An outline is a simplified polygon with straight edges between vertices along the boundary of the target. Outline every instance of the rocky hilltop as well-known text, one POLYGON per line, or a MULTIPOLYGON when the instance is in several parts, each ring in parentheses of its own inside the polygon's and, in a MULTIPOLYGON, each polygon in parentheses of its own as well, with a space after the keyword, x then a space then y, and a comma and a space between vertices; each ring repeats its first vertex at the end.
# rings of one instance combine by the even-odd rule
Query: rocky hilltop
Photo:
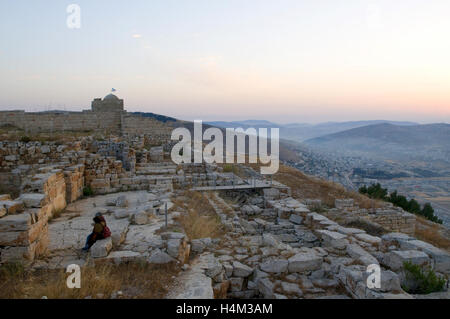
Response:
MULTIPOLYGON (((404 291, 409 283, 405 276, 404 263, 408 262, 421 267, 430 267, 439 277, 446 278, 450 272, 450 256, 445 245, 440 248, 417 238, 417 217, 386 204, 374 203, 367 205, 361 195, 353 196, 336 188, 327 188, 326 195, 308 190, 323 188, 323 182, 308 179, 308 186, 300 175, 284 169, 270 179, 248 165, 173 164, 169 158, 171 141, 152 140, 152 135, 97 136, 86 136, 65 141, 0 141, 1 179, 0 220, 0 268, 19 263, 32 271, 65 269, 69 264, 76 264, 83 268, 132 265, 170 266, 174 275, 161 290, 166 298, 422 298, 404 291), (96 242, 87 254, 80 250, 90 229, 93 216, 99 212, 104 215, 112 232, 111 238, 96 242), (379 265, 381 270, 381 287, 372 289, 367 286, 367 265, 379 265)), ((142 291, 128 287, 127 289, 98 294, 98 298, 132 298, 142 296, 142 291)), ((445 289, 434 297, 449 297, 445 289)))

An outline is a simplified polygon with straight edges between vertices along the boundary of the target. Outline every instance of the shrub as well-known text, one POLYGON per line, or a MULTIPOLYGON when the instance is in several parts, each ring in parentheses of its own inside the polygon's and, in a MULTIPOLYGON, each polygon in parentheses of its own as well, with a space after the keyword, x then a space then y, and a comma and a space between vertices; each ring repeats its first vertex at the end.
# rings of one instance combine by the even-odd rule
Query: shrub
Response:
POLYGON ((91 187, 89 186, 87 186, 83 188, 83 195, 87 197, 89 196, 93 196, 94 194, 94 193, 91 187))
POLYGON ((387 189, 382 188, 380 184, 378 182, 377 184, 373 184, 367 188, 365 185, 359 189, 359 191, 361 194, 365 194, 369 196, 370 198, 375 199, 380 199, 385 200, 386 198, 387 193, 387 189))
POLYGON ((445 279, 437 276, 435 272, 430 268, 424 269, 418 265, 413 264, 410 262, 404 262, 405 282, 402 287, 406 292, 414 294, 428 294, 434 292, 438 292, 443 290, 445 283, 445 279))
POLYGON ((223 167, 223 172, 229 173, 230 172, 234 172, 234 168, 233 165, 229 164, 225 164, 223 167))
POLYGON ((418 215, 423 216, 427 219, 433 222, 441 224, 444 222, 436 216, 432 207, 430 203, 425 204, 421 210, 420 204, 414 199, 408 200, 404 195, 398 195, 397 191, 392 192, 388 197, 387 195, 387 189, 381 187, 379 183, 376 184, 372 184, 368 189, 365 185, 359 188, 359 193, 363 194, 371 198, 376 199, 380 199, 391 203, 396 206, 401 208, 406 211, 418 215))
POLYGON ((23 136, 20 138, 20 142, 27 143, 31 141, 31 138, 28 136, 23 136))

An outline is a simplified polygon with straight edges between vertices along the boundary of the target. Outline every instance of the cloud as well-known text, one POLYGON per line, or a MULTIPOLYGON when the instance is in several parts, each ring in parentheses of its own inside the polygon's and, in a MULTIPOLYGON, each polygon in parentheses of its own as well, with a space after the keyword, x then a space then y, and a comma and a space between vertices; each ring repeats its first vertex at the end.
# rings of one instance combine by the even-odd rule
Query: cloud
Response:
POLYGON ((136 39, 142 38, 142 36, 143 35, 139 34, 136 33, 131 36, 136 39))

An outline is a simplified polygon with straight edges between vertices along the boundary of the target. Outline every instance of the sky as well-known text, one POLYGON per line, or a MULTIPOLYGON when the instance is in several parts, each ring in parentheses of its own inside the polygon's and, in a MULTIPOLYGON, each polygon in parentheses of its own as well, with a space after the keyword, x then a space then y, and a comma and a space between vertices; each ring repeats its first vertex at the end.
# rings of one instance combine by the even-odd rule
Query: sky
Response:
POLYGON ((21 109, 32 111, 55 109, 77 110, 89 109, 92 98, 105 96, 114 88, 128 111, 147 111, 183 119, 224 120, 262 119, 283 123, 387 119, 415 121, 421 123, 450 122, 450 0, 317 0, 313 1, 289 0, 135 0, 131 1, 81 0, 0 0, 0 110, 21 109), (76 3, 80 9, 80 28, 69 28, 67 7, 76 3))

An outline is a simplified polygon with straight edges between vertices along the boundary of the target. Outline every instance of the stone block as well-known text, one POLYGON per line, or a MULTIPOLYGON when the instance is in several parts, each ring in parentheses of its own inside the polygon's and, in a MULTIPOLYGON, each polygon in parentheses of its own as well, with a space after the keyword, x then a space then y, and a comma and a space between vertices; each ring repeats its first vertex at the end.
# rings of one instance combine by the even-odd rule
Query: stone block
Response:
POLYGON ((274 285, 270 279, 268 278, 262 278, 258 280, 257 285, 258 290, 262 296, 266 299, 272 299, 275 297, 274 294, 274 285))
POLYGON ((23 202, 24 206, 27 208, 40 208, 46 205, 47 203, 46 197, 45 194, 35 193, 25 193, 20 195, 19 200, 23 202))
POLYGON ((308 251, 302 252, 295 255, 288 259, 288 271, 291 273, 299 272, 298 273, 320 269, 322 265, 323 259, 322 257, 318 256, 316 252, 312 250, 308 251))
POLYGON ((355 234, 355 236, 357 239, 365 242, 372 245, 377 245, 377 246, 381 244, 381 238, 379 237, 369 235, 369 234, 362 233, 360 234, 355 234))
POLYGON ((170 256, 174 258, 178 258, 180 254, 181 243, 181 239, 169 239, 167 242, 167 252, 169 255, 170 256))
POLYGON ((402 270, 404 262, 410 262, 417 265, 424 266, 429 264, 430 260, 428 256, 423 252, 415 250, 408 250, 404 251, 393 251, 388 253, 384 255, 383 263, 390 268, 395 271, 402 270))
POLYGON ((288 261, 284 259, 276 258, 270 258, 261 263, 260 266, 261 270, 268 273, 282 273, 286 271, 288 267, 288 261))
POLYGON ((143 211, 139 211, 133 214, 133 223, 137 225, 144 225, 148 223, 149 221, 148 215, 147 212, 143 211))
POLYGON ((144 260, 143 256, 140 253, 131 251, 112 251, 106 258, 106 260, 112 261, 116 265, 124 263, 135 262, 139 262, 144 260))
POLYGON ((23 214, 13 215, 8 215, 2 218, 0 218, 0 232, 11 231, 24 231, 29 229, 32 222, 32 219, 30 214, 26 213, 21 213, 23 214))
POLYGON ((248 266, 241 263, 237 261, 234 261, 232 267, 233 267, 232 276, 235 277, 247 277, 251 274, 253 273, 253 269, 248 266))
POLYGON ((23 202, 19 200, 7 200, 5 201, 0 201, 0 207, 2 207, 6 208, 7 214, 10 215, 18 214, 22 212, 23 212, 24 208, 23 202))
POLYGON ((168 254, 157 248, 153 250, 148 259, 148 262, 152 264, 165 264, 176 261, 175 260, 175 259, 168 255, 168 254))
POLYGON ((281 282, 281 288, 283 292, 289 295, 295 294, 298 298, 299 297, 303 296, 303 293, 298 284, 294 283, 285 282, 281 282))
POLYGON ((325 230, 318 230, 316 232, 321 239, 322 239, 324 246, 330 247, 338 249, 345 249, 348 243, 347 236, 343 234, 336 232, 325 230))
POLYGON ((128 207, 128 201, 125 195, 123 195, 119 196, 116 200, 116 206, 119 207, 128 207))
POLYGON ((378 263, 377 259, 365 250, 360 246, 356 244, 348 244, 346 248, 347 253, 353 258, 360 261, 363 264, 367 266, 367 265, 374 264, 378 264, 378 263))
POLYGON ((95 258, 99 258, 106 257, 113 246, 112 239, 113 238, 109 237, 108 238, 96 241, 90 250, 91 254, 91 257, 95 258))
POLYGON ((450 254, 445 251, 434 246, 428 243, 418 240, 411 240, 409 241, 403 241, 399 244, 401 249, 409 249, 422 251, 426 253, 432 260, 432 265, 435 271, 447 274, 450 273, 450 254))
POLYGON ((295 214, 291 214, 290 218, 289 216, 289 221, 293 223, 298 225, 302 224, 303 220, 304 219, 300 216, 295 214))

